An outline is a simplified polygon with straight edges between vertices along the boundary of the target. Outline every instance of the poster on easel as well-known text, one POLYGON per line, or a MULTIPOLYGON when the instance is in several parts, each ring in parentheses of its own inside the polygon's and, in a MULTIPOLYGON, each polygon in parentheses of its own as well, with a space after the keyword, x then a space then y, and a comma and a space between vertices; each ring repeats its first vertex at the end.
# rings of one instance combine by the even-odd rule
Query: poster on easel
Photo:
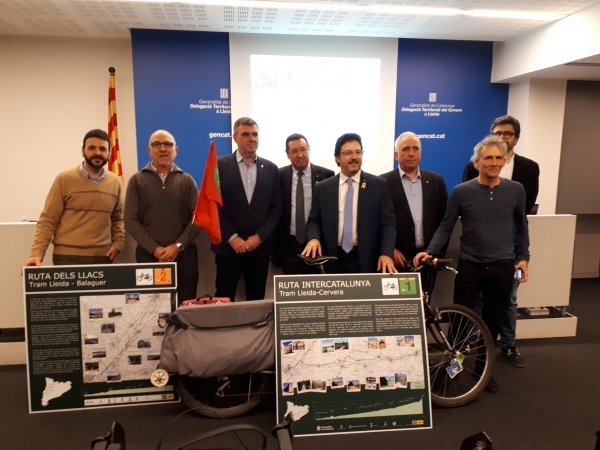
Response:
POLYGON ((155 388, 150 381, 151 374, 157 369, 167 316, 174 310, 176 302, 176 265, 172 263, 154 263, 150 264, 95 265, 24 267, 24 289, 29 407, 29 413, 177 401, 172 384, 155 388))
POLYGON ((277 400, 277 415, 280 422, 288 413, 293 412, 295 436, 301 436, 357 432, 368 432, 431 428, 431 405, 430 401, 425 327, 419 273, 405 274, 371 274, 275 276, 275 301, 277 400))

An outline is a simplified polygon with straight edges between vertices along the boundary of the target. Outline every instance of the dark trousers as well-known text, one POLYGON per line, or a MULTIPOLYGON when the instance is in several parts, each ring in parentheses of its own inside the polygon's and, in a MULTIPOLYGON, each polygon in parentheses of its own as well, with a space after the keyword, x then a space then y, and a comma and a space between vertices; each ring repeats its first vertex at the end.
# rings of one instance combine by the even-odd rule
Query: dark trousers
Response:
POLYGON ((289 235, 289 249, 282 266, 283 273, 287 275, 310 274, 320 274, 319 270, 314 266, 309 266, 300 258, 298 256, 304 249, 306 242, 302 243, 303 244, 298 243, 295 236, 289 235))
POLYGON ((348 273, 361 273, 360 263, 359 258, 358 251, 358 247, 354 246, 352 250, 348 254, 341 248, 343 247, 338 247, 337 255, 338 259, 335 265, 335 273, 341 274, 348 273))
MULTIPOLYGON (((175 261, 177 268, 177 290, 178 304, 185 300, 194 299, 197 297, 197 288, 199 276, 198 269, 198 255, 196 245, 192 244, 185 250, 179 254, 175 261)), ((158 262, 158 259, 141 247, 137 245, 136 252, 136 261, 139 263, 147 263, 158 262)))
POLYGON ((216 297, 227 297, 234 301, 238 282, 241 274, 244 274, 246 300, 264 300, 270 256, 260 256, 249 254, 227 255, 215 254, 216 272, 216 297))
POLYGON ((454 303, 474 309, 481 295, 482 305, 482 317, 489 329, 495 342, 498 335, 502 318, 510 307, 510 294, 512 289, 515 268, 512 261, 484 264, 467 261, 463 259, 459 259, 457 270, 459 272, 455 279, 454 294, 454 303))
POLYGON ((101 265, 112 264, 113 260, 105 256, 91 256, 69 255, 65 255, 53 254, 53 265, 101 265))

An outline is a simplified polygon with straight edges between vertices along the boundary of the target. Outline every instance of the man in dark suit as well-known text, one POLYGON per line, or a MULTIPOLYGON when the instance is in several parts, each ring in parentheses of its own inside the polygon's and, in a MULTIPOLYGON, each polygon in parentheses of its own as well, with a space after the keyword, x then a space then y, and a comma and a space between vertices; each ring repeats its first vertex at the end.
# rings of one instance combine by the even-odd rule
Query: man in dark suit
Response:
POLYGON ((306 244, 306 224, 310 211, 312 199, 312 191, 315 184, 333 176, 334 171, 310 163, 310 147, 305 136, 296 133, 289 136, 286 140, 286 153, 291 164, 279 169, 279 177, 282 196, 282 215, 274 234, 273 241, 274 242, 272 260, 276 266, 282 267, 284 274, 302 274, 315 273, 315 268, 304 263, 297 255, 302 252, 306 244))
POLYGON ((396 216, 397 230, 396 242, 394 252, 394 261, 397 268, 404 268, 406 259, 411 261, 417 253, 427 247, 444 216, 448 197, 443 177, 437 173, 421 169, 419 165, 421 158, 421 143, 419 137, 411 132, 405 132, 400 135, 395 143, 394 157, 398 162, 398 168, 382 175, 387 181, 396 216))
MULTIPOLYGON (((539 189, 539 180, 540 170, 537 163, 514 152, 514 148, 519 140, 521 130, 519 121, 512 116, 506 115, 495 119, 490 128, 490 133, 502 139, 506 143, 508 151, 505 164, 499 176, 521 183, 524 187, 525 193, 525 211, 530 214, 535 204, 539 189)), ((516 335, 517 299, 517 290, 520 283, 516 279, 513 284, 513 289, 510 295, 510 307, 503 318, 500 329, 501 343, 501 349, 509 361, 517 367, 525 367, 524 359, 516 348, 515 343, 516 335)), ((471 161, 466 166, 463 175, 463 182, 478 177, 479 172, 471 161)))
POLYGON ((335 160, 340 168, 340 174, 317 184, 313 192, 313 200, 307 227, 308 242, 302 254, 306 256, 326 255, 339 257, 334 269, 328 266, 327 271, 337 273, 372 273, 378 271, 389 273, 396 272, 393 260, 393 252, 396 235, 396 223, 392 203, 386 182, 380 177, 361 171, 363 150, 360 135, 349 133, 341 136, 336 143, 334 153, 335 160))
POLYGON ((277 166, 256 154, 259 142, 258 127, 255 121, 246 116, 235 121, 233 138, 238 147, 234 153, 218 158, 218 166, 223 206, 219 213, 222 241, 221 245, 212 245, 211 249, 215 252, 216 274, 216 297, 229 297, 234 300, 240 275, 244 273, 246 300, 264 299, 271 249, 271 236, 281 215, 281 196, 277 166))

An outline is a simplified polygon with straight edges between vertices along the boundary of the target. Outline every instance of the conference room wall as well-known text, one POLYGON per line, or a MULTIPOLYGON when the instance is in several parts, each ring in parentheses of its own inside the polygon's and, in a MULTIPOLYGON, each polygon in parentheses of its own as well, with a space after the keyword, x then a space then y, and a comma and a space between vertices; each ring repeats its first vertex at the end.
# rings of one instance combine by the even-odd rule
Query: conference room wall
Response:
MULTIPOLYGON (((137 169, 132 57, 130 39, 82 39, 43 37, 3 36, 0 40, 0 57, 4 64, 0 77, 0 129, 6 140, 3 152, 7 166, 0 183, 4 196, 0 210, 0 222, 20 221, 23 216, 35 221, 41 212, 47 192, 57 173, 81 162, 81 138, 87 130, 98 127, 107 128, 107 110, 108 66, 117 68, 117 95, 120 143, 125 182, 137 169)), ((598 274, 598 260, 588 256, 577 271, 585 275, 598 274)), ((543 173, 545 173, 545 160, 537 158, 543 173)), ((600 234, 588 229, 586 234, 594 237, 600 234)), ((580 245, 576 250, 576 260, 582 249, 580 245)), ((526 152, 526 156, 537 157, 526 152)), ((529 133, 526 127, 522 132, 529 133)))
POLYGON ((5 166, 0 181, 0 189, 3 198, 0 210, 0 222, 15 222, 24 219, 37 220, 42 210, 47 193, 57 174, 80 163, 83 135, 93 128, 107 129, 108 117, 108 100, 109 66, 115 67, 116 73, 119 137, 125 182, 137 169, 131 43, 129 39, 82 39, 42 37, 1 36, 0 41, 0 60, 3 66, 0 74, 0 130, 3 137, 2 152, 5 166))

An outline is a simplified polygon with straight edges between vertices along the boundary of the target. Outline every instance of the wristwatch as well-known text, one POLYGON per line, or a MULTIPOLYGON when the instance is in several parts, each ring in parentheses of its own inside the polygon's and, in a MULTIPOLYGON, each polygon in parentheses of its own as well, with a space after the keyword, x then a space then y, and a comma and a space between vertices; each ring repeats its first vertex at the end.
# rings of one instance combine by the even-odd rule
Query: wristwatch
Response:
POLYGON ((178 243, 175 244, 179 252, 182 252, 185 248, 184 244, 178 242, 178 243))

